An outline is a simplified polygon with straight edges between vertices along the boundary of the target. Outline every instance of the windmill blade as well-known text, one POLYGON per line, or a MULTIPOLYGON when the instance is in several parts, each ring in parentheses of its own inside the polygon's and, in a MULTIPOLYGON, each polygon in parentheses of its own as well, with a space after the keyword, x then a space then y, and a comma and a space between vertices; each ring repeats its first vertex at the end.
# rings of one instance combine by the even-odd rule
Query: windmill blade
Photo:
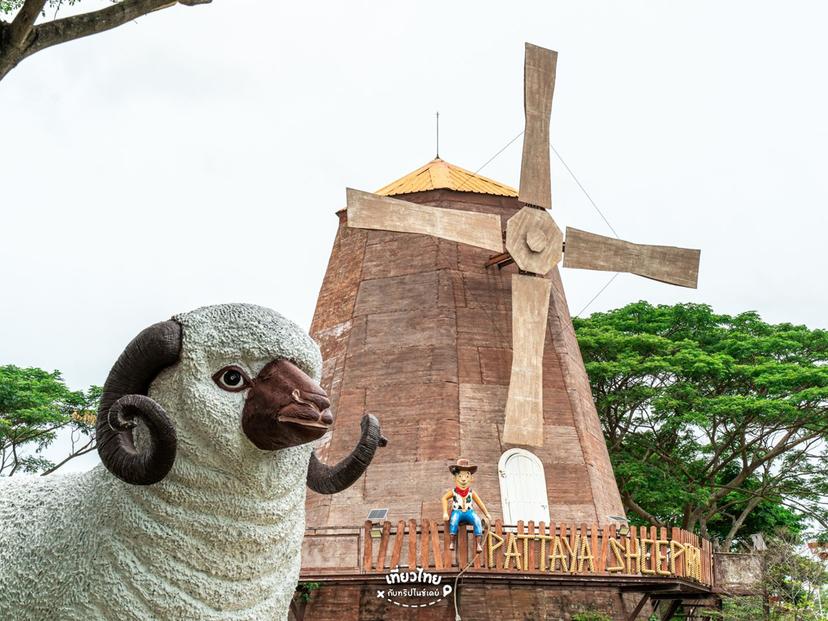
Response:
POLYGON ((492 250, 499 253, 503 251, 501 220, 499 215, 439 208, 390 198, 348 188, 347 193, 347 206, 348 226, 358 228, 424 234, 492 250))
POLYGON ((512 278, 512 364, 505 414, 505 421, 502 439, 504 443, 526 445, 538 447, 543 445, 543 354, 551 286, 551 281, 546 278, 514 274, 512 278))
POLYGON ((556 71, 557 52, 526 43, 525 50, 524 89, 525 127, 519 191, 519 199, 522 203, 547 209, 551 209, 549 126, 556 71))
POLYGON ((584 231, 567 227, 563 266, 573 268, 631 273, 670 284, 691 288, 697 288, 700 250, 665 246, 637 244, 584 231))

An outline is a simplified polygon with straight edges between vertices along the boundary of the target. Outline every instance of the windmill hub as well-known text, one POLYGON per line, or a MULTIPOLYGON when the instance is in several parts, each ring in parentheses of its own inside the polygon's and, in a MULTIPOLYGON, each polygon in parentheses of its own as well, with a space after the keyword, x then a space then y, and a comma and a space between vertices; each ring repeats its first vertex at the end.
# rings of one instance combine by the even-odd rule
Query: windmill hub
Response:
POLYGON ((549 213, 544 210, 531 207, 524 207, 507 221, 506 242, 506 248, 520 269, 537 274, 543 275, 548 273, 562 258, 563 234, 549 213))
POLYGON ((536 253, 542 252, 548 246, 548 239, 545 233, 539 229, 533 229, 528 231, 526 237, 526 242, 530 250, 536 253))

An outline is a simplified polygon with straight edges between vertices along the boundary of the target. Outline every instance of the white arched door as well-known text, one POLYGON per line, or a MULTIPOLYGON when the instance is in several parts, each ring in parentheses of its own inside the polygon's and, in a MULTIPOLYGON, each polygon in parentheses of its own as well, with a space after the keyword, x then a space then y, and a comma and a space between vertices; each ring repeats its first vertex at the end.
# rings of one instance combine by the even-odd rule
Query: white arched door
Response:
POLYGON ((499 475, 504 524, 515 524, 520 520, 527 522, 532 519, 536 524, 542 520, 548 524, 550 519, 546 484, 543 465, 539 458, 530 452, 523 449, 515 448, 504 452, 499 461, 499 475))

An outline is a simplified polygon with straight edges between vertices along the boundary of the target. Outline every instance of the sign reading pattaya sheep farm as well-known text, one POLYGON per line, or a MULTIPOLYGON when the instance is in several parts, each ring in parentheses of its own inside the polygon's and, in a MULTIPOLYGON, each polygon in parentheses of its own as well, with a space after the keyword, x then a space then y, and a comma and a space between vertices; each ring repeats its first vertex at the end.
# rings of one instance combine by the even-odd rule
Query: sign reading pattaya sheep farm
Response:
POLYGON ((459 525, 457 536, 451 536, 449 521, 413 520, 397 522, 396 526, 384 521, 381 528, 366 520, 360 542, 361 573, 384 573, 395 569, 420 567, 428 571, 463 569, 469 573, 486 572, 530 574, 534 576, 576 574, 587 576, 645 577, 655 580, 690 580, 707 585, 712 584, 712 547, 710 541, 678 528, 633 526, 623 529, 613 525, 536 524, 532 521, 506 526, 498 518, 482 536, 482 552, 477 552, 477 539, 465 524, 459 525))
POLYGON ((486 567, 491 569, 536 571, 556 573, 615 573, 672 576, 680 575, 700 581, 702 577, 701 549, 695 545, 666 538, 640 536, 636 537, 606 538, 605 547, 601 552, 595 550, 594 541, 589 535, 576 531, 569 536, 517 533, 513 532, 498 534, 490 531, 487 536, 486 567), (598 570, 599 561, 603 568, 598 570), (681 564, 677 573, 677 563, 681 564))

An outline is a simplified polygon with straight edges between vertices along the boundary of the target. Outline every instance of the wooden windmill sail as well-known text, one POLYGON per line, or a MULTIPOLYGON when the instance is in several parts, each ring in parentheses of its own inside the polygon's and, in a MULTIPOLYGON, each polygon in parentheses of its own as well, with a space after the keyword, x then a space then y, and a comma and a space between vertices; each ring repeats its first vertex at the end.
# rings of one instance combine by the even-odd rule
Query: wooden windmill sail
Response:
MULTIPOLYGON (((543 444, 542 368, 544 337, 551 286, 545 276, 560 261, 565 247, 564 267, 627 272, 686 287, 696 287, 700 251, 664 246, 640 245, 574 229, 567 229, 566 240, 548 211, 551 207, 549 144, 549 127, 558 53, 526 43, 524 74, 525 131, 520 180, 519 200, 525 207, 507 220, 506 247, 509 258, 517 264, 522 273, 513 276, 512 293, 513 355, 503 434, 504 443, 539 446, 543 444)), ((421 205, 349 189, 347 193, 349 227, 425 234, 503 253, 500 216, 421 205)))

